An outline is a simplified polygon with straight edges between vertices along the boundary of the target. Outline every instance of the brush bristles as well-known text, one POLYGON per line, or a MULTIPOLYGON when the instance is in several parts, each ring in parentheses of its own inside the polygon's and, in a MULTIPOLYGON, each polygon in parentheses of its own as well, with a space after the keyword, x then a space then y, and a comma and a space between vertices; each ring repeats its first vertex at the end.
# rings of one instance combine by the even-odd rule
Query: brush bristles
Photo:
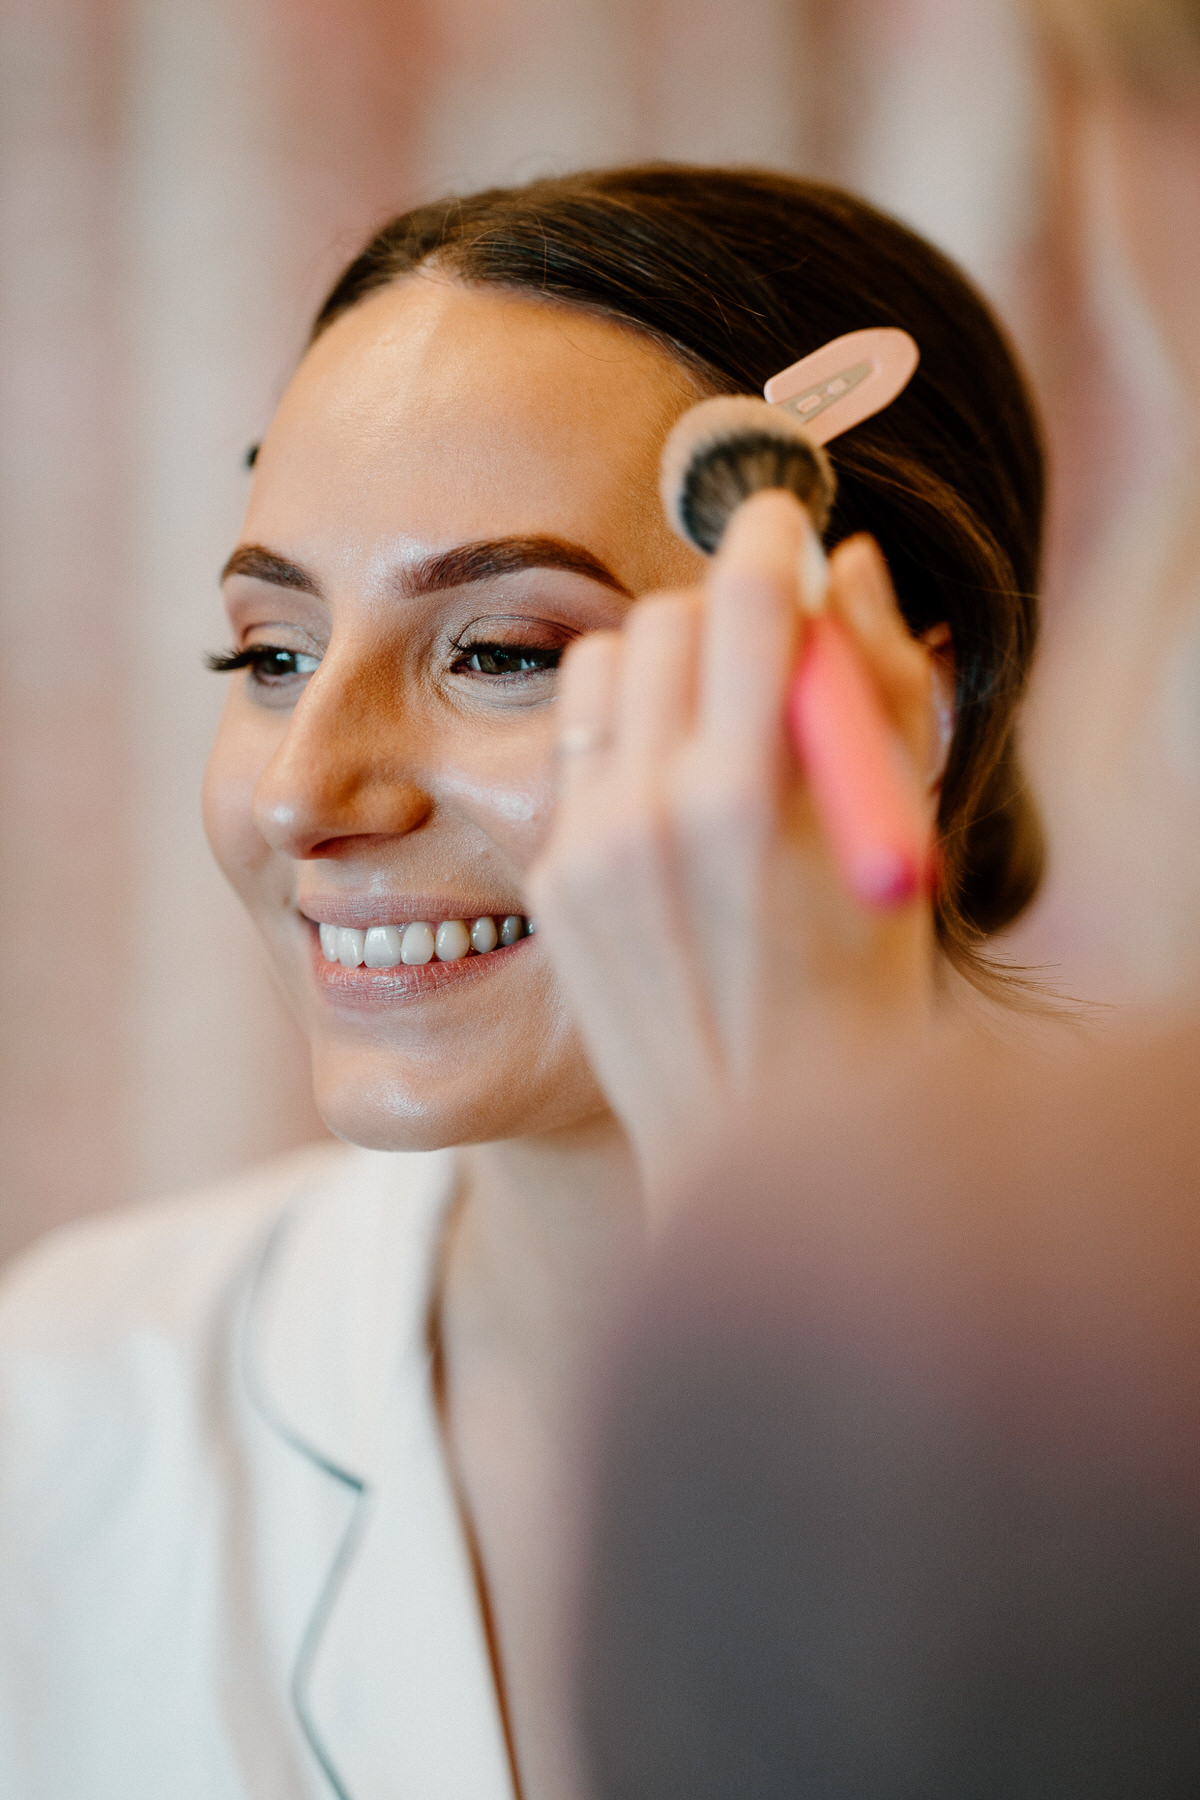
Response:
POLYGON ((660 491, 670 523, 683 539, 707 555, 716 551, 732 513, 753 493, 780 487, 794 494, 807 507, 818 534, 825 530, 835 491, 836 481, 824 451, 810 439, 793 416, 748 396, 711 399, 693 408, 679 420, 667 440, 662 457, 660 491))

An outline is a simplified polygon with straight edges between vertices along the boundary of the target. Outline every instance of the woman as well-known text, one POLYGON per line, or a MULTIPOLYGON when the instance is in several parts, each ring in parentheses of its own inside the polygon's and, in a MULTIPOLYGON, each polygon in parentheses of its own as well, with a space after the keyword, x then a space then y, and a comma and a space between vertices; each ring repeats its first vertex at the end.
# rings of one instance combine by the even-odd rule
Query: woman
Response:
MULTIPOLYGON (((599 655, 576 659, 568 706, 576 723, 611 691, 613 631, 648 590, 676 591, 634 612, 615 739, 627 772, 662 770, 664 725, 689 739, 693 828, 757 830, 742 943, 711 945, 732 967, 760 922, 787 916, 779 973, 792 1029, 827 1047, 831 999, 899 1011, 916 1033, 955 973, 987 985, 981 938, 1016 914, 1037 883, 1040 842, 1014 759, 1013 718, 1032 648, 1043 473, 1029 399, 995 323, 957 272, 918 238, 845 194, 770 175, 650 168, 586 175, 419 209, 385 228, 335 286, 259 454, 244 530, 224 572, 236 672, 205 786, 206 823, 216 856, 255 916, 310 1043, 322 1113, 359 1150, 322 1151, 199 1198, 71 1230, 34 1253, 10 1280, 3 1313, 8 1634, 4 1751, 7 1788, 41 1796, 298 1794, 568 1797, 578 1791, 557 1630, 573 1567, 573 1424, 580 1384, 640 1240, 643 1187, 697 1106, 731 1104, 762 1043, 756 958, 721 1023, 723 1052, 692 1090, 692 1110, 645 1120, 619 1125, 527 912, 569 886, 587 794, 612 756, 556 758, 555 665, 572 641, 599 633, 599 655), (836 446, 833 590, 928 787, 943 867, 937 896, 882 922, 859 917, 836 889, 779 730, 778 703, 794 639, 796 570, 807 526, 793 501, 769 494, 742 510, 699 607, 700 560, 671 537, 657 501, 658 451, 674 418, 710 391, 756 389, 778 368, 862 324, 901 324, 922 345, 922 369, 900 402, 836 446), (561 764, 575 839, 543 849, 561 764)), ((636 854, 658 803, 649 793, 627 837, 636 854)), ((568 908, 558 905, 557 956, 571 960, 568 908)), ((634 912, 629 933, 680 926, 634 912)))

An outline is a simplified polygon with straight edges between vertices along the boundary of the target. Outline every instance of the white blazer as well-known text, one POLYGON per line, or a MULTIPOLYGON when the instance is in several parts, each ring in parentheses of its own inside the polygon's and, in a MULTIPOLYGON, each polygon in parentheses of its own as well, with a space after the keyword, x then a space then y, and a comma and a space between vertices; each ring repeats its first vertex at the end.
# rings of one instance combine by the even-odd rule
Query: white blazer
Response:
POLYGON ((512 1777, 473 1570, 443 1452, 432 1392, 427 1313, 439 1229, 454 1181, 452 1154, 390 1155, 332 1147, 301 1153, 202 1196, 161 1203, 55 1233, 14 1266, 0 1293, 0 1795, 13 1800, 514 1800, 512 1777))

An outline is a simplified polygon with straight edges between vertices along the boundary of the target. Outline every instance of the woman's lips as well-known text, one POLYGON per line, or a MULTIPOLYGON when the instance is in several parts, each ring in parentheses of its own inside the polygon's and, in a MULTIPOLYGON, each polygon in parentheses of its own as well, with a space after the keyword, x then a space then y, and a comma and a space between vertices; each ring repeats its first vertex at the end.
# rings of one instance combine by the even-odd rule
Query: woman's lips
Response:
POLYGON ((318 990, 337 1006, 364 1009, 384 1008, 426 997, 482 979, 508 966, 512 958, 528 948, 532 939, 528 934, 482 953, 474 950, 454 960, 436 960, 374 969, 363 965, 347 967, 340 962, 328 960, 322 949, 317 923, 306 919, 310 948, 310 958, 318 990))

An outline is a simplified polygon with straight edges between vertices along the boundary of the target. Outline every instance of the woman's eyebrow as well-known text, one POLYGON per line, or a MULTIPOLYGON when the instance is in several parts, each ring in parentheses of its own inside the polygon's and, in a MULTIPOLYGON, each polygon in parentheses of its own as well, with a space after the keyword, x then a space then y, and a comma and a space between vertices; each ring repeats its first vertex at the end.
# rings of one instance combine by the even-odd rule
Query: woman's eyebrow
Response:
POLYGON ((222 584, 233 575, 238 574, 296 590, 319 597, 320 589, 316 579, 302 568, 260 545, 250 544, 237 547, 227 561, 219 578, 222 584))
POLYGON ((452 588, 535 568, 554 568, 584 575, 631 599, 633 594, 601 560, 582 546, 550 536, 513 537, 467 543, 430 557, 403 572, 400 583, 402 593, 411 596, 452 588))
MULTIPOLYGON (((631 599, 630 591, 599 558, 582 546, 546 535, 482 540, 458 546, 426 558, 402 571, 397 587, 406 598, 449 589, 536 568, 557 568, 586 576, 631 599)), ((320 597, 318 581, 302 567, 260 545, 250 544, 237 547, 222 570, 221 582, 238 574, 320 597)))

